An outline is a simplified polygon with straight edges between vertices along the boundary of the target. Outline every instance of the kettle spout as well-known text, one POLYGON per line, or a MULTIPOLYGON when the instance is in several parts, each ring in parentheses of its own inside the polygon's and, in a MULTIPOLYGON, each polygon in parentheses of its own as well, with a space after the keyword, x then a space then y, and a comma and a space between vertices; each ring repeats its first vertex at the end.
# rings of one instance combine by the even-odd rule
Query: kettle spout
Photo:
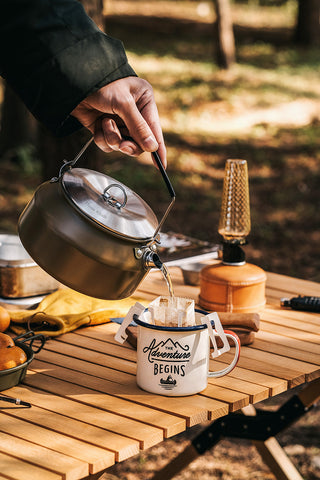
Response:
POLYGON ((157 253, 150 251, 148 251, 145 256, 144 262, 145 260, 145 266, 150 268, 155 267, 159 268, 161 271, 163 264, 161 260, 157 253))

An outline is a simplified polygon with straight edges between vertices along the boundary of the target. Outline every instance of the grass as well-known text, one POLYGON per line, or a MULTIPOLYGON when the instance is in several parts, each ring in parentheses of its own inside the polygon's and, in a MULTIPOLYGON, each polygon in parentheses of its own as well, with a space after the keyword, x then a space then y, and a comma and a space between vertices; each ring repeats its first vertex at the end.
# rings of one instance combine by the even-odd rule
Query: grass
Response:
MULTIPOLYGON (((252 229, 246 249, 248 260, 272 271, 320 281, 320 221, 319 217, 320 151, 320 85, 319 81, 320 61, 318 49, 295 48, 288 40, 295 18, 295 2, 290 2, 284 7, 257 7, 257 2, 250 2, 250 7, 238 4, 233 7, 234 21, 241 31, 236 29, 237 63, 228 71, 219 70, 215 63, 215 46, 211 24, 214 14, 210 3, 200 2, 208 9, 205 18, 199 9, 199 2, 133 2, 125 2, 113 0, 106 2, 108 33, 124 41, 130 62, 138 74, 148 80, 153 86, 168 149, 168 174, 176 190, 177 198, 173 213, 167 219, 164 230, 173 230, 215 242, 220 241, 217 232, 225 159, 230 158, 243 158, 247 160, 249 169, 252 229), (142 13, 154 16, 142 19, 142 13), (158 19, 154 18, 157 13, 162 15, 158 19)), ((104 171, 130 186, 146 200, 160 218, 170 200, 159 173, 144 156, 138 161, 115 154, 106 156, 104 171)), ((21 169, 21 158, 19 169, 5 162, 1 168, 0 229, 13 229, 18 210, 40 180, 34 172, 24 173, 23 183, 16 178, 6 192, 7 177, 14 178, 21 169)))

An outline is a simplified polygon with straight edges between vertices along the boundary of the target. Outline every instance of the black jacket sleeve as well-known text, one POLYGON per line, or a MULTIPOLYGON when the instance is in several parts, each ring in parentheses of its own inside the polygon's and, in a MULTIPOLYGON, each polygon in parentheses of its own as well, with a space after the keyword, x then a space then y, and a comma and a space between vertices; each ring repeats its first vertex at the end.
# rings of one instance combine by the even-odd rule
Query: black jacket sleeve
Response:
POLYGON ((34 116, 56 134, 68 134, 81 126, 69 113, 85 98, 103 86, 120 78, 136 75, 128 63, 122 42, 103 33, 87 15, 78 0, 0 0, 0 73, 22 99, 34 116))

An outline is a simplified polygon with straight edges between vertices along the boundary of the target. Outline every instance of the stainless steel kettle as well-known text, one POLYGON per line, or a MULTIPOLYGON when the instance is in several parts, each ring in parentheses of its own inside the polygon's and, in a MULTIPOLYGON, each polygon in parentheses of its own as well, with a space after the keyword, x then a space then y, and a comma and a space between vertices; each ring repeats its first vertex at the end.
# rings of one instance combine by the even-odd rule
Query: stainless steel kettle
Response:
POLYGON ((39 266, 64 285, 87 295, 104 299, 119 299, 131 296, 151 267, 161 268, 162 264, 157 252, 160 230, 175 200, 175 193, 157 152, 152 154, 162 175, 171 197, 171 201, 160 223, 147 203, 128 187, 106 175, 85 168, 72 168, 93 139, 91 138, 74 159, 63 164, 58 176, 40 185, 21 215, 18 224, 19 236, 26 250, 39 266))

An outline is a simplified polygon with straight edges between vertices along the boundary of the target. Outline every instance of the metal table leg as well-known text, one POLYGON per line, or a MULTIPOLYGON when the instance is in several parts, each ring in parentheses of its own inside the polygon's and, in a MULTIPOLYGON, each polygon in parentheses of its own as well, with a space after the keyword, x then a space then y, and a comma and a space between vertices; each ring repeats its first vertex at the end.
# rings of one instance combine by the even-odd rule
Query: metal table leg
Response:
POLYGON ((247 439, 254 441, 257 448, 261 450, 263 458, 279 480, 298 480, 302 478, 274 437, 307 412, 320 397, 320 379, 317 379, 306 386, 304 390, 287 401, 275 412, 255 410, 255 415, 249 415, 235 413, 219 418, 197 435, 186 449, 167 465, 153 476, 152 480, 168 480, 172 478, 196 458, 215 446, 222 439, 228 437, 247 439), (285 476, 284 469, 287 465, 289 474, 285 476), (284 462, 284 468, 280 465, 284 462))

